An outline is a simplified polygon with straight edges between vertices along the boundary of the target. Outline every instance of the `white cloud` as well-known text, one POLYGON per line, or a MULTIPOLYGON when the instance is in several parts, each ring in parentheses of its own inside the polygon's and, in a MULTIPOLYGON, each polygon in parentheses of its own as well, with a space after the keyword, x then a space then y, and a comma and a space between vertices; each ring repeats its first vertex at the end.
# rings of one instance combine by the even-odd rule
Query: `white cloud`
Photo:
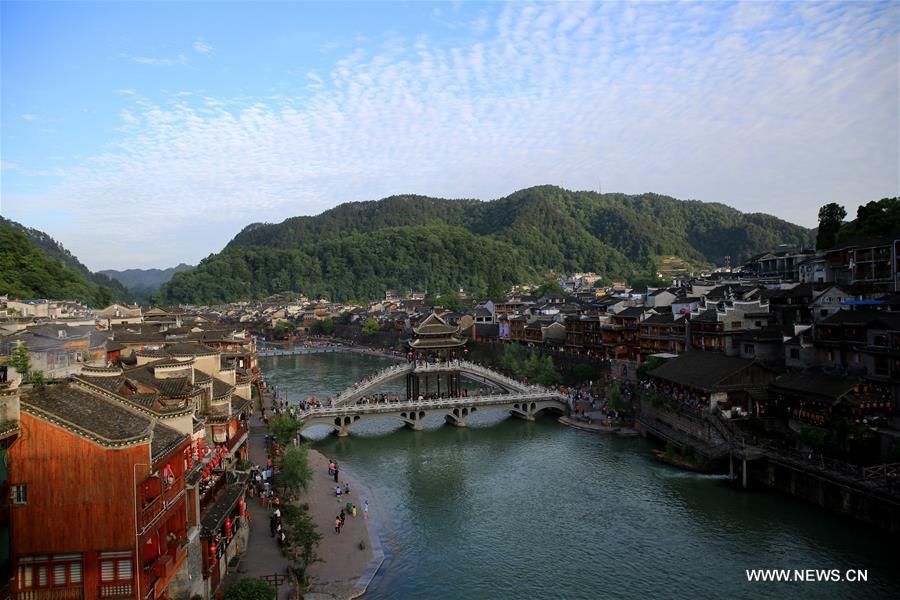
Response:
POLYGON ((812 226, 819 205, 838 200, 854 215, 855 204, 897 193, 900 158, 898 135, 898 5, 842 4, 821 8, 814 4, 777 4, 747 13, 731 4, 708 3, 627 5, 611 4, 560 3, 506 6, 478 39, 445 48, 422 37, 402 41, 388 35, 388 48, 352 51, 323 71, 306 73, 307 94, 294 97, 260 93, 258 97, 172 96, 164 103, 133 95, 117 143, 66 172, 59 189, 36 204, 44 210, 59 206, 75 214, 79 228, 66 233, 65 243, 93 267, 190 263, 218 249, 246 223, 317 213, 340 202, 409 192, 451 197, 493 198, 532 184, 553 183, 576 189, 597 188, 634 193, 649 191, 727 203, 747 211, 767 211, 812 226), (114 266, 104 247, 149 249, 116 257, 114 266), (109 210, 110 204, 134 207, 134 212, 109 210))
POLYGON ((23 114, 22 116, 21 114, 21 119, 27 121, 32 122, 30 121, 34 121, 38 118, 35 115, 31 114, 23 114))
POLYGON ((120 58, 140 64, 154 66, 165 66, 186 65, 190 62, 187 56, 180 54, 173 58, 160 58, 125 54, 121 54, 120 58))
POLYGON ((197 53, 204 54, 211 54, 214 52, 214 48, 200 39, 197 39, 193 44, 193 48, 197 53))

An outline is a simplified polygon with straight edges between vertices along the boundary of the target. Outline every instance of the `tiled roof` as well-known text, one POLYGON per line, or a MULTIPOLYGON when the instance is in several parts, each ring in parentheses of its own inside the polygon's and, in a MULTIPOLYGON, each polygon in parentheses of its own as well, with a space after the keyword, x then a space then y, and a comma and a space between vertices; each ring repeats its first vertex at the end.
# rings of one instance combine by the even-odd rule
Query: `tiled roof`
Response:
POLYGON ((102 446, 111 447, 131 445, 150 440, 152 420, 138 415, 98 395, 93 394, 67 383, 63 384, 44 385, 21 399, 22 410, 42 419, 63 427, 102 446))
POLYGON ((155 423, 153 429, 153 436, 151 444, 151 455, 153 462, 164 457, 186 440, 188 434, 183 434, 170 427, 161 423, 155 423))
POLYGON ((699 351, 690 351, 668 361, 651 372, 651 376, 702 390, 710 390, 715 388, 719 382, 731 376, 752 365, 755 361, 732 357, 716 353, 699 351))
POLYGON ((176 343, 174 344, 167 344, 165 347, 165 351, 172 356, 193 356, 217 354, 218 351, 201 343, 176 343))
POLYGON ((849 392, 859 383, 859 379, 855 377, 836 375, 827 375, 817 371, 806 371, 787 374, 780 377, 772 383, 773 388, 787 391, 818 395, 828 398, 833 402, 849 392))
POLYGON ((234 391, 234 386, 231 385, 216 378, 213 378, 213 382, 212 397, 214 399, 222 398, 226 396, 234 391))

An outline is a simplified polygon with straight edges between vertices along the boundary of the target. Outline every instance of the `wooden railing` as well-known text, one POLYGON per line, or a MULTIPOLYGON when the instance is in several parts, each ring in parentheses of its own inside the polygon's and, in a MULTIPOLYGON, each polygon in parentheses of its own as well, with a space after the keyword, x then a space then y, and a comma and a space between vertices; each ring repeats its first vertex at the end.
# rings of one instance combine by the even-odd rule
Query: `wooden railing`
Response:
POLYGON ((134 598, 134 583, 101 583, 98 587, 98 598, 105 599, 121 600, 134 598))
POLYGON ((158 496, 150 501, 142 507, 140 515, 140 525, 142 529, 147 526, 171 505, 184 489, 183 478, 179 476, 170 484, 164 484, 163 492, 158 496))
POLYGON ((14 591, 12 595, 14 600, 81 600, 85 597, 83 587, 73 587, 63 587, 14 591))

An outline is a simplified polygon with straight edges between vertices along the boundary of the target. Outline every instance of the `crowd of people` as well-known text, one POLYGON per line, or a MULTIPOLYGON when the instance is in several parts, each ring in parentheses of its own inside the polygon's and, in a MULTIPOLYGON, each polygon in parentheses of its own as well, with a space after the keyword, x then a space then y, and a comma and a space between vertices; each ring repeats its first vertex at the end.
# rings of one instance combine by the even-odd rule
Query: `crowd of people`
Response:
POLYGON ((658 381, 653 379, 649 379, 642 383, 645 390, 656 394, 667 402, 668 406, 673 409, 699 413, 708 408, 709 404, 708 398, 698 394, 689 388, 685 387, 658 381))
POLYGON ((276 493, 272 484, 275 468, 270 454, 265 466, 253 465, 250 470, 250 476, 248 490, 248 494, 251 498, 255 497, 259 499, 260 505, 269 510, 270 528, 271 536, 275 538, 279 545, 283 545, 286 540, 286 535, 282 524, 281 499, 276 493))

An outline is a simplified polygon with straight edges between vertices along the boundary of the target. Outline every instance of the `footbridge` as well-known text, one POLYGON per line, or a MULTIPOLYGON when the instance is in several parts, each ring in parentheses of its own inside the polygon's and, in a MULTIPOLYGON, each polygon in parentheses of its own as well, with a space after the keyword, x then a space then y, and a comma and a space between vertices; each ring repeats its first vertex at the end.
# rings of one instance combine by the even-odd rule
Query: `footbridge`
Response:
POLYGON ((461 375, 474 381, 483 383, 509 393, 524 393, 534 390, 526 384, 469 361, 458 360, 436 362, 416 361, 393 365, 350 387, 334 399, 332 405, 338 407, 355 404, 359 399, 372 394, 379 387, 385 384, 405 377, 407 381, 407 400, 414 400, 420 395, 435 393, 439 396, 443 393, 455 397, 461 396, 461 375))
POLYGON ((505 408, 515 417, 533 421, 536 415, 546 410, 566 415, 569 400, 562 393, 545 389, 537 389, 523 392, 465 397, 452 397, 429 400, 410 400, 395 402, 312 408, 302 412, 298 416, 304 423, 304 429, 314 425, 326 425, 332 427, 339 436, 347 436, 351 426, 357 423, 389 417, 399 420, 414 430, 424 429, 424 421, 429 415, 442 414, 448 424, 463 427, 467 426, 468 418, 480 409, 491 407, 505 408))

